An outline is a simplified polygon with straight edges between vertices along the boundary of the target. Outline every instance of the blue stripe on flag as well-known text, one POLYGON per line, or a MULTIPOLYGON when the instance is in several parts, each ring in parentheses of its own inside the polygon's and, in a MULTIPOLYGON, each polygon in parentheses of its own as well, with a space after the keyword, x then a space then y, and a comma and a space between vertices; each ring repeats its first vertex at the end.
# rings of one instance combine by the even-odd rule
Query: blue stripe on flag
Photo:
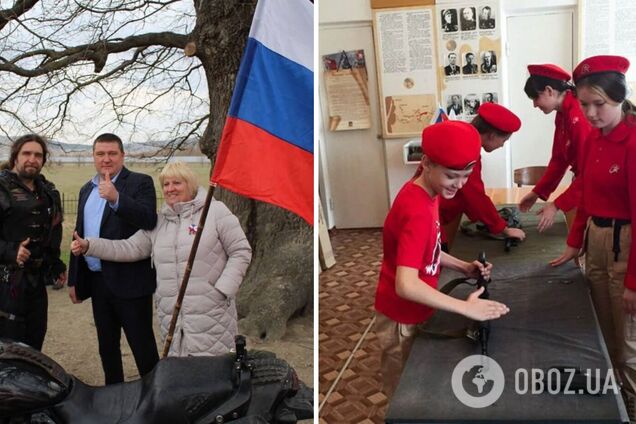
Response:
POLYGON ((228 114, 232 116, 250 123, 274 135, 279 138, 313 154, 313 73, 306 68, 272 51, 254 39, 249 37, 237 78, 228 114))
POLYGON ((448 118, 444 109, 440 106, 441 107, 438 107, 431 120, 431 123, 440 123, 444 121, 444 120, 448 120, 448 118))

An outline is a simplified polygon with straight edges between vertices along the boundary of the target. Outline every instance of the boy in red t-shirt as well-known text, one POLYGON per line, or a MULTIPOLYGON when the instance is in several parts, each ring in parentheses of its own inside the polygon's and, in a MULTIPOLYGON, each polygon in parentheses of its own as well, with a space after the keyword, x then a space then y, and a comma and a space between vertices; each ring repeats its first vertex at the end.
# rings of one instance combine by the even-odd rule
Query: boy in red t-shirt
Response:
MULTIPOLYGON (((464 213, 472 222, 479 221, 485 224, 491 234, 502 234, 506 237, 521 240, 525 240, 525 233, 522 229, 509 227, 507 222, 500 216, 493 202, 486 193, 481 171, 483 166, 479 157, 474 166, 471 174, 462 190, 452 198, 440 197, 440 220, 442 227, 442 243, 446 243, 446 253, 451 250, 455 234, 464 213)), ((521 122, 515 114, 506 108, 496 103, 485 103, 479 108, 478 115, 472 120, 471 125, 479 131, 482 148, 488 153, 501 148, 514 132, 519 130, 521 122)))
POLYGON ((397 196, 385 221, 383 232, 383 242, 384 256, 375 300, 376 318, 375 331, 382 349, 381 363, 383 378, 383 391, 389 398, 393 394, 413 342, 416 324, 426 321, 436 309, 455 312, 476 320, 489 320, 498 318, 509 311, 502 303, 478 298, 484 288, 474 292, 464 301, 446 295, 436 290, 441 265, 459 271, 470 277, 489 277, 492 264, 483 267, 478 261, 468 263, 442 252, 438 206, 439 196, 451 199, 465 183, 479 157, 481 145, 479 134, 472 125, 458 121, 446 121, 427 127, 422 134, 422 149, 424 153, 421 164, 422 172, 404 185, 397 196))

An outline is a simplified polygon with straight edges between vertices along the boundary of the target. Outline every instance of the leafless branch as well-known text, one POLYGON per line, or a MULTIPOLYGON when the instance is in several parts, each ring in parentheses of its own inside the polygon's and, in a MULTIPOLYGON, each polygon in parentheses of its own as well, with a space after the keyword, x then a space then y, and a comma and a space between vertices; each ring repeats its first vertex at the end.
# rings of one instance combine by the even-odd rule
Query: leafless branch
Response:
POLYGON ((185 57, 183 47, 192 39, 196 16, 193 4, 183 0, 53 0, 29 1, 20 0, 12 8, 0 11, 0 73, 4 81, 0 88, 0 127, 5 134, 15 134, 26 130, 41 132, 50 137, 90 137, 101 128, 118 129, 125 133, 134 134, 137 140, 148 139, 161 135, 172 141, 195 136, 210 110, 205 74, 198 59, 185 57))
POLYGON ((13 7, 9 9, 0 10, 0 31, 10 22, 16 19, 24 14, 30 10, 34 6, 40 1, 38 0, 16 0, 13 7))
POLYGON ((71 47, 61 51, 49 49, 40 49, 26 52, 9 61, 0 64, 0 71, 7 71, 23 77, 33 77, 43 75, 66 67, 79 62, 86 61, 94 62, 96 74, 100 72, 104 66, 109 54, 126 52, 132 49, 156 45, 167 47, 184 48, 189 36, 168 32, 152 33, 135 36, 131 36, 119 41, 101 42, 71 47), (27 58, 43 57, 39 65, 31 70, 15 64, 27 58))

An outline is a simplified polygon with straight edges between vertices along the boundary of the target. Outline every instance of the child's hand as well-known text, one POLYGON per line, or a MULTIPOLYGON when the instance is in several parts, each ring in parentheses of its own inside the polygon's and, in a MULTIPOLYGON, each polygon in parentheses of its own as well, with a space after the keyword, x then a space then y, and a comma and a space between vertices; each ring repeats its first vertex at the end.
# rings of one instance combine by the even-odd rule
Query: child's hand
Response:
POLYGON ((575 259, 583 255, 583 251, 577 248, 574 248, 570 246, 566 246, 566 250, 564 252, 560 257, 550 261, 550 266, 559 266, 569 261, 570 260, 575 259))
POLYGON ((477 279, 480 275, 484 277, 487 281, 490 277, 492 267, 492 263, 487 262, 485 267, 478 261, 474 261, 470 263, 466 263, 466 268, 464 274, 468 277, 477 279))
POLYGON ((537 226, 539 233, 544 231, 553 225, 558 209, 554 203, 548 203, 541 209, 536 214, 540 216, 540 220, 537 226))
POLYGON ((496 301, 481 299, 478 297, 484 292, 484 287, 481 287, 469 295, 466 301, 466 309, 464 313, 465 316, 474 320, 483 321, 495 319, 499 318, 509 312, 509 308, 505 305, 496 301))
POLYGON ((521 212, 527 212, 535 203, 539 197, 537 194, 531 191, 531 192, 525 195, 521 200, 518 206, 521 212))
POLYGON ((511 238, 517 239, 521 241, 525 239, 526 235, 524 231, 523 230, 518 228, 506 227, 503 231, 503 233, 506 237, 511 238))

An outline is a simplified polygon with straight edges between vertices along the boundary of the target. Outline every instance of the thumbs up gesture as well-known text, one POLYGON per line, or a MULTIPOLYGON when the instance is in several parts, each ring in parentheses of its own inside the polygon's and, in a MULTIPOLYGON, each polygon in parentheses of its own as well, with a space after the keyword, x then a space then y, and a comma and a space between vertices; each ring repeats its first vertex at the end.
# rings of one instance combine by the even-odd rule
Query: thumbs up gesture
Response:
POLYGON ((28 238, 21 242, 20 243, 18 249, 16 258, 16 262, 18 266, 23 267, 26 262, 29 258, 31 253, 29 249, 27 247, 30 241, 30 238, 28 238))
POLYGON ((100 181, 98 186, 98 190, 100 197, 106 200, 111 203, 115 203, 118 198, 118 192, 114 185, 111 181, 110 173, 106 173, 100 176, 100 181))
POLYGON ((74 231, 73 236, 73 240, 71 243, 71 251, 73 255, 78 256, 86 253, 88 249, 89 245, 88 240, 82 238, 78 235, 77 231, 74 231))

